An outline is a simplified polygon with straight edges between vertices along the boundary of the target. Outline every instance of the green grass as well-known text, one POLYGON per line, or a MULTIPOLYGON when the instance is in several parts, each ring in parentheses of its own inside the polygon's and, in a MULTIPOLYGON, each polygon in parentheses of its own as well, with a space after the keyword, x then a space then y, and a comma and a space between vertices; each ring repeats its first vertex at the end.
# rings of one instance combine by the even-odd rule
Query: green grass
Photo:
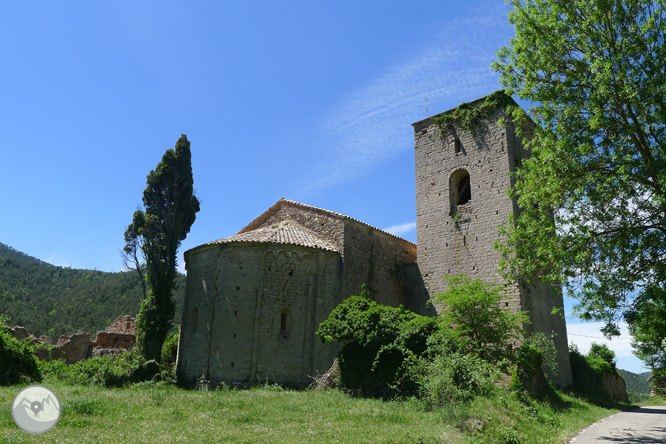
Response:
POLYGON ((546 400, 539 401, 530 399, 523 399, 510 392, 503 391, 490 398, 477 398, 470 405, 461 418, 462 424, 468 431, 467 436, 470 443, 542 444, 566 443, 580 430, 602 418, 631 407, 625 404, 618 404, 599 399, 585 399, 572 393, 555 392, 546 400))
POLYGON ((571 395, 557 394, 548 402, 521 401, 511 392, 500 389, 490 398, 479 398, 464 406, 448 406, 432 409, 417 401, 387 402, 378 400, 353 398, 339 391, 291 391, 268 387, 249 390, 231 390, 191 391, 168 385, 145 383, 121 389, 109 389, 93 386, 72 386, 46 382, 57 394, 62 404, 62 415, 57 427, 43 435, 32 435, 22 432, 13 422, 9 406, 21 386, 0 387, 0 442, 5 443, 234 443, 516 443, 564 443, 583 427, 626 406, 600 406, 571 395))
POLYGON ((352 398, 338 391, 307 392, 303 391, 286 391, 269 388, 242 390, 189 391, 171 386, 149 384, 137 385, 123 389, 107 389, 95 387, 76 387, 50 384, 62 402, 62 417, 55 428, 40 437, 24 433, 14 425, 9 407, 20 386, 0 388, 0 403, 3 407, 0 417, 0 443, 198 443, 219 442, 242 443, 352 443, 378 442, 393 443, 415 443, 464 442, 456 437, 459 433, 445 422, 441 411, 424 412, 419 406, 412 403, 388 402, 352 398))

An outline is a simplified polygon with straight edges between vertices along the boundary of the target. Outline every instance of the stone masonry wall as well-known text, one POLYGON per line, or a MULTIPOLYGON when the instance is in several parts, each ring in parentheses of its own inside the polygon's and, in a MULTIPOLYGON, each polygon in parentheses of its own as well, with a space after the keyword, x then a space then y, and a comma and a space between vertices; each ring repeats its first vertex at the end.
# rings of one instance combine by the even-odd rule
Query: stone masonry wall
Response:
POLYGON ((189 256, 185 306, 182 320, 177 372, 180 381, 192 383, 201 378, 216 381, 274 381, 284 384, 303 385, 309 382, 309 376, 325 372, 331 365, 337 351, 333 345, 323 343, 313 334, 340 299, 341 263, 339 253, 290 245, 271 245, 238 243, 216 245, 209 249, 198 250, 189 256))
POLYGON ((259 223, 253 223, 244 228, 240 233, 256 229, 262 227, 269 227, 284 220, 293 220, 302 226, 313 231, 322 238, 330 242, 339 252, 343 252, 344 232, 344 222, 340 218, 332 216, 328 211, 312 207, 295 205, 289 202, 285 202, 280 205, 278 209, 270 214, 263 218, 266 213, 258 218, 259 223))
MULTIPOLYGON (((478 129, 473 133, 460 129, 455 129, 442 138, 439 128, 431 118, 414 124, 415 142, 418 261, 427 290, 431 296, 447 289, 441 276, 465 274, 489 282, 498 282, 497 265, 501 255, 492 248, 498 237, 497 228, 508 223, 508 216, 513 210, 513 203, 506 193, 510 183, 506 130, 496 123, 499 115, 495 115, 480 124, 478 129), (469 172, 471 197, 470 201, 464 205, 457 206, 457 216, 451 213, 451 176, 460 169, 469 172), (459 142, 460 152, 455 153, 456 138, 459 142)), ((520 311, 520 296, 515 288, 504 303, 506 307, 516 311, 520 311)))
MULTIPOLYGON (((472 132, 454 126, 443 136, 432 118, 414 123, 417 217, 418 261, 426 290, 431 297, 447 288, 441 276, 464 274, 488 282, 503 283, 497 271, 501 255, 492 247, 498 238, 498 226, 508 224, 508 214, 517 214, 518 208, 508 196, 507 191, 511 185, 510 172, 515 170, 526 153, 510 124, 500 125, 499 118, 507 119, 502 111, 498 110, 479 123, 472 132), (456 182, 465 172, 469 175, 470 200, 464 204, 457 204, 456 182)), ((527 327, 528 334, 537 331, 556 334, 556 343, 561 374, 558 382, 565 386, 572 383, 566 336, 566 326, 563 318, 552 314, 552 307, 563 307, 562 296, 546 285, 538 284, 528 287, 515 284, 507 287, 506 298, 501 301, 503 308, 513 311, 530 310, 531 323, 527 327)))
POLYGON ((358 222, 347 220, 344 226, 344 251, 343 298, 355 295, 360 295, 362 286, 365 283, 372 299, 381 304, 392 306, 397 306, 405 303, 405 281, 402 268, 407 264, 416 262, 416 248, 414 244, 358 222))
POLYGON ((241 232, 274 225, 284 220, 293 220, 302 226, 313 231, 331 243, 341 253, 344 262, 342 298, 360 294, 362 285, 366 284, 371 292, 372 297, 382 304, 396 306, 405 302, 404 280, 402 267, 416 261, 416 246, 410 242, 340 214, 317 208, 286 201, 279 203, 276 210, 271 209, 245 228, 241 232))

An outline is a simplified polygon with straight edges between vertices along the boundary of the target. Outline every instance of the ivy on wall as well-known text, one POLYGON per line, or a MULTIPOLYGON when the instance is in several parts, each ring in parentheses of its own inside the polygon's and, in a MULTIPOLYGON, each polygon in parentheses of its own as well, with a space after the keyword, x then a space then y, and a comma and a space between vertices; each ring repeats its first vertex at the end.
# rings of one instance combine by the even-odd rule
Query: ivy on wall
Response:
POLYGON ((472 102, 466 102, 451 111, 434 116, 433 120, 439 128, 441 132, 441 136, 444 137, 451 131, 454 125, 468 131, 472 132, 480 122, 498 108, 504 109, 514 103, 508 94, 503 90, 499 90, 487 96, 483 99, 472 102))

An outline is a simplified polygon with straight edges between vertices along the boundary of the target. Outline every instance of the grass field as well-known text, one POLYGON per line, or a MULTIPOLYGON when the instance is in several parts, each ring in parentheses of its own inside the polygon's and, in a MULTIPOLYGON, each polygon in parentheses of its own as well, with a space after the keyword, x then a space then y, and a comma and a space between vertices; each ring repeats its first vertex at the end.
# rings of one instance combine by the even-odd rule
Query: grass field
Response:
POLYGON ((21 386, 0 387, 0 443, 322 443, 564 443, 578 430, 593 422, 618 410, 601 407, 573 396, 560 394, 556 402, 545 403, 520 401, 512 392, 500 390, 491 398, 479 398, 465 406, 451 406, 432 409, 417 401, 385 401, 353 398, 337 390, 321 391, 290 391, 268 386, 249 390, 230 390, 192 391, 168 385, 146 383, 119 389, 109 389, 93 386, 69 386, 46 382, 47 386, 55 390, 62 404, 62 415, 57 427, 42 435, 30 435, 17 428, 11 417, 11 402, 21 386))

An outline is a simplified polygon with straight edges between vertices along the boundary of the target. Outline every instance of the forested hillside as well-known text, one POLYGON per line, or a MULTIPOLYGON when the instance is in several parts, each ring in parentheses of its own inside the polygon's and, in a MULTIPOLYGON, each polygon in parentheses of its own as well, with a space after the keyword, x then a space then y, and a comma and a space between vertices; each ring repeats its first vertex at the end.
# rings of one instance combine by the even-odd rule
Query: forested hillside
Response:
MULTIPOLYGON (((54 341, 58 336, 83 331, 94 333, 105 328, 113 319, 125 313, 134 316, 138 313, 143 294, 142 285, 138 274, 134 271, 111 273, 54 266, 15 250, 10 247, 0 243, 0 314, 10 317, 10 325, 22 325, 35 335, 50 335, 54 341)), ((176 303, 175 323, 180 323, 180 317, 184 295, 185 275, 179 275, 174 296, 176 303)))
POLYGON ((650 372, 647 372, 639 374, 620 369, 619 368, 619 372, 625 380, 627 391, 632 392, 639 394, 649 394, 651 391, 651 387, 647 381, 650 375, 650 372))

